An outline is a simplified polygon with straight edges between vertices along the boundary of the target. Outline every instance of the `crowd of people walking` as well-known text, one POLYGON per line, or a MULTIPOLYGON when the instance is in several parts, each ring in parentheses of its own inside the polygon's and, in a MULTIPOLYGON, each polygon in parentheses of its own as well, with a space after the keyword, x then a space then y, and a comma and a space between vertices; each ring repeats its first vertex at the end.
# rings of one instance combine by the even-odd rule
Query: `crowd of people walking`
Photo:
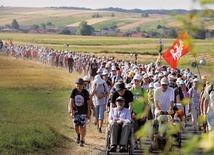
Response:
MULTIPOLYGON (((84 147, 86 131, 86 123, 92 116, 92 113, 95 118, 95 122, 98 132, 103 132, 103 127, 105 112, 108 114, 112 137, 116 136, 115 122, 124 127, 123 138, 119 144, 122 152, 127 149, 124 144, 127 140, 126 133, 130 130, 129 123, 133 122, 135 132, 148 121, 156 119, 157 115, 166 112, 182 122, 184 128, 187 124, 187 120, 190 115, 195 134, 200 130, 209 133, 214 127, 214 97, 213 84, 209 82, 205 74, 201 77, 191 72, 190 68, 180 69, 172 69, 160 63, 160 54, 156 62, 152 62, 148 64, 138 63, 134 61, 132 62, 116 59, 113 57, 97 56, 66 50, 66 51, 50 49, 43 47, 36 47, 32 45, 24 45, 6 44, 5 49, 6 55, 27 60, 37 61, 49 65, 66 69, 70 73, 74 72, 81 74, 83 77, 76 80, 76 87, 72 89, 70 96, 70 101, 68 107, 68 111, 73 120, 77 137, 77 143, 84 147), (199 122, 199 117, 205 118, 203 122, 199 122)), ((117 139, 112 139, 112 151, 114 151, 117 139)), ((136 134, 135 141, 139 141, 139 138, 136 134)))

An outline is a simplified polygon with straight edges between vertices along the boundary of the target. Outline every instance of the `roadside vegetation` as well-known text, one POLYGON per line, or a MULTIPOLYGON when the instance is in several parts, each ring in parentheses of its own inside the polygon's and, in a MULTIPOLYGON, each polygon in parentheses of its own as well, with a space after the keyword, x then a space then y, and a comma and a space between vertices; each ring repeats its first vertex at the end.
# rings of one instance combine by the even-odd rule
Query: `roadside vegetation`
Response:
POLYGON ((70 120, 67 114, 67 104, 69 100, 69 94, 74 82, 72 79, 79 75, 73 75, 73 78, 63 70, 57 69, 37 63, 29 61, 16 60, 10 57, 7 57, 0 55, 0 60, 1 64, 0 69, 0 95, 1 93, 0 101, 1 105, 0 114, 1 119, 0 124, 0 154, 43 154, 50 153, 50 150, 57 148, 66 148, 66 142, 72 142, 71 137, 73 133, 70 120))

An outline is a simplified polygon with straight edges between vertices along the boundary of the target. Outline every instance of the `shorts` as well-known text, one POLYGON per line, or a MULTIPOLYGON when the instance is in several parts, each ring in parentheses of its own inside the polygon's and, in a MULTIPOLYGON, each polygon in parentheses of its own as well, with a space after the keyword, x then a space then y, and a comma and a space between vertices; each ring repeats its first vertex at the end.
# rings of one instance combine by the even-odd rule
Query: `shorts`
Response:
POLYGON ((207 114, 207 120, 208 130, 211 131, 209 130, 214 130, 214 115, 213 111, 209 111, 207 114))
POLYGON ((106 106, 105 104, 101 105, 95 105, 96 115, 96 120, 103 120, 104 119, 104 115, 106 106))
POLYGON ((80 115, 75 115, 73 119, 73 122, 74 126, 83 126, 84 127, 86 123, 86 114, 78 114, 80 115))

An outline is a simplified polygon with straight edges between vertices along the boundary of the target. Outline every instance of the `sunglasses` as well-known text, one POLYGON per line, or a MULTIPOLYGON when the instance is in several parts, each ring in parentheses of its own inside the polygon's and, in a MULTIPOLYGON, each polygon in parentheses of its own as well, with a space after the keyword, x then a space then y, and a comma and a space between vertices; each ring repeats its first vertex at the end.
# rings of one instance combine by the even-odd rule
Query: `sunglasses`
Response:
POLYGON ((122 89, 123 90, 118 90, 118 92, 122 92, 124 90, 122 89))
POLYGON ((163 84, 161 85, 163 86, 167 86, 169 85, 163 84))

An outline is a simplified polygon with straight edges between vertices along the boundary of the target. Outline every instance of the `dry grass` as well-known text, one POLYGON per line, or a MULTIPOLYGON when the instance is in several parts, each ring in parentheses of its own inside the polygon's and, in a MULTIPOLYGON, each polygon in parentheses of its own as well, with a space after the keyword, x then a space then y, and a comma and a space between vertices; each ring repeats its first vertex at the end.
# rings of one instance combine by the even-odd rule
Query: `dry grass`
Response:
MULTIPOLYGON (((102 22, 110 20, 110 18, 92 18, 94 19, 90 19, 86 20, 87 24, 90 25, 96 24, 102 22)), ((73 24, 67 25, 70 26, 79 26, 80 22, 78 22, 73 24)))
POLYGON ((9 57, 4 57, 0 56, 1 65, 0 66, 0 78, 1 76, 0 84, 1 88, 50 88, 54 89, 63 88, 72 88, 74 85, 76 78, 80 76, 81 75, 75 74, 69 74, 67 70, 61 69, 58 68, 45 65, 36 62, 24 60, 22 60, 9 57))

